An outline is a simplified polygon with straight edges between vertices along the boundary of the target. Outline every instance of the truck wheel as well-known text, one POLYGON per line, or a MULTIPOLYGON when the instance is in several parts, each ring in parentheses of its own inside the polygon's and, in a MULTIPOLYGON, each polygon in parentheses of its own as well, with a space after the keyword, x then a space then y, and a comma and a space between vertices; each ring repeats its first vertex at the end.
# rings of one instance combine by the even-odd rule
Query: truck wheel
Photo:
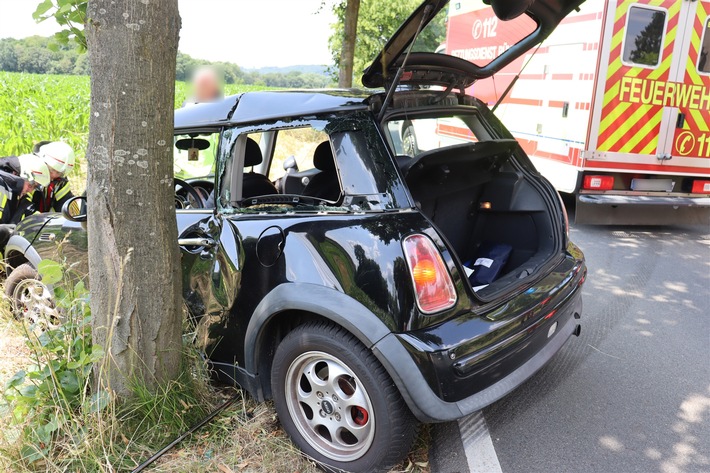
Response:
POLYGON ((41 278, 36 269, 29 264, 26 263, 19 266, 12 271, 5 282, 5 295, 10 299, 11 307, 13 313, 17 319, 25 319, 30 323, 35 323, 41 320, 51 320, 56 319, 51 293, 47 287, 41 282, 41 278))
POLYGON ((279 419, 285 430, 302 451, 317 461, 327 471, 373 472, 385 470, 403 459, 409 451, 416 433, 416 421, 403 400, 397 388, 372 353, 353 336, 340 328, 324 323, 309 323, 295 329, 285 337, 276 350, 271 376, 272 390, 279 419))
POLYGON ((420 151, 418 147, 414 128, 411 124, 406 126, 402 134, 402 146, 404 154, 409 156, 414 157, 419 154, 420 151))

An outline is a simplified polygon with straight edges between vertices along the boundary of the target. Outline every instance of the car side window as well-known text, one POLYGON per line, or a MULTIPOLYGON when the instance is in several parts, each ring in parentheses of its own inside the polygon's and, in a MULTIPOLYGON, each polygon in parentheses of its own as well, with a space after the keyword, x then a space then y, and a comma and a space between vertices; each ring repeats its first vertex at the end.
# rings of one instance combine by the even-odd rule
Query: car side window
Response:
POLYGON ((309 126, 307 121, 290 128, 263 127, 255 131, 245 130, 236 137, 227 139, 231 154, 220 180, 220 208, 237 212, 257 209, 261 212, 282 212, 286 210, 304 210, 308 207, 334 206, 340 202, 343 194, 330 136, 324 130, 327 122, 317 122, 319 127, 309 126), (296 204, 289 196, 310 197, 296 204), (234 167, 238 163, 242 168, 242 173, 234 167))
POLYGON ((301 128, 283 129, 276 132, 273 155, 269 171, 269 179, 274 182, 282 178, 288 172, 305 172, 313 170, 315 167, 313 159, 316 148, 322 143, 329 139, 327 134, 323 131, 315 129, 311 127, 299 127, 301 128), (284 164, 295 164, 287 169, 285 169, 284 164))

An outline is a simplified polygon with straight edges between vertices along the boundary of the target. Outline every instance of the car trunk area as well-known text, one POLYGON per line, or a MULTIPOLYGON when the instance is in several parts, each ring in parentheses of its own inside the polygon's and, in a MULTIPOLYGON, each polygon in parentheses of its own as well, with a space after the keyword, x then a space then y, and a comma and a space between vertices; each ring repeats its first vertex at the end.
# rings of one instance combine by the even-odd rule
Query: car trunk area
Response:
POLYGON ((471 143, 443 148, 420 154, 402 167, 408 186, 417 206, 431 221, 448 241, 461 263, 470 268, 477 259, 483 257, 481 250, 490 245, 509 245, 512 250, 496 279, 486 287, 476 289, 482 299, 512 289, 542 266, 556 253, 559 243, 555 236, 555 227, 551 216, 555 214, 539 185, 535 185, 518 166, 513 165, 513 151, 517 145, 514 140, 493 140, 489 142, 471 143))

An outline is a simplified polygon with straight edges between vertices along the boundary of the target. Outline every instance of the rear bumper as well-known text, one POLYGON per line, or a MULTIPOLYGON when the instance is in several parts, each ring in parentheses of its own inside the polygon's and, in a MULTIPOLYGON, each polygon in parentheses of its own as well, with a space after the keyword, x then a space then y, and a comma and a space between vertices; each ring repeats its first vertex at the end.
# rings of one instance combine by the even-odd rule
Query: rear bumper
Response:
POLYGON ((534 313, 519 314, 508 321, 495 322, 480 318, 474 319, 463 317, 446 322, 437 328, 437 333, 444 331, 457 334, 458 344, 452 344, 442 337, 438 346, 431 346, 431 338, 425 343, 423 337, 413 337, 408 334, 389 334, 373 346, 373 351, 389 372, 415 416, 422 422, 438 422, 454 420, 486 407, 514 390, 541 368, 559 351, 571 335, 579 333, 578 321, 582 311, 581 285, 586 271, 583 262, 578 261, 562 288, 560 296, 548 306, 532 309, 534 313), (467 336, 467 332, 480 324, 490 324, 490 333, 483 335, 477 334, 473 340, 467 336), (485 341, 500 332, 505 334, 492 343, 485 341), (432 387, 432 377, 436 381, 432 387))
POLYGON ((582 224, 629 225, 710 224, 710 197, 671 196, 600 194, 579 194, 577 198, 576 214, 575 221, 582 224))

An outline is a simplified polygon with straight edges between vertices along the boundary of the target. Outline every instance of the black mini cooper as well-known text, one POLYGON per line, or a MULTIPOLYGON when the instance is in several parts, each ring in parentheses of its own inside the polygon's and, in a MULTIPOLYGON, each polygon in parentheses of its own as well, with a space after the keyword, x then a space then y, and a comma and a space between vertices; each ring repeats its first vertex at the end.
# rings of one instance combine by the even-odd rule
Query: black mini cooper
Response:
MULTIPOLYGON (((179 110, 175 114, 176 205, 185 303, 197 323, 197 341, 223 379, 233 381, 259 400, 273 399, 283 428, 306 454, 333 469, 363 472, 380 471, 398 462, 410 450, 418 422, 451 421, 478 410, 508 394, 548 362, 572 334, 580 334, 581 288, 587 274, 582 253, 568 238, 566 212, 554 188, 534 169, 524 151, 486 105, 465 92, 541 42, 580 0, 526 0, 517 13, 511 1, 486 6, 474 0, 450 6, 489 10, 507 19, 508 37, 519 36, 495 57, 472 62, 457 57, 417 50, 419 29, 446 16, 446 0, 426 0, 394 36, 363 77, 364 85, 378 90, 368 93, 352 91, 253 92, 179 110)), ((43 215, 24 220, 7 246, 6 257, 13 268, 6 287, 19 309, 33 290, 26 284, 41 258, 56 258, 57 242, 63 241, 63 255, 86 263, 86 240, 81 216, 43 215)))

